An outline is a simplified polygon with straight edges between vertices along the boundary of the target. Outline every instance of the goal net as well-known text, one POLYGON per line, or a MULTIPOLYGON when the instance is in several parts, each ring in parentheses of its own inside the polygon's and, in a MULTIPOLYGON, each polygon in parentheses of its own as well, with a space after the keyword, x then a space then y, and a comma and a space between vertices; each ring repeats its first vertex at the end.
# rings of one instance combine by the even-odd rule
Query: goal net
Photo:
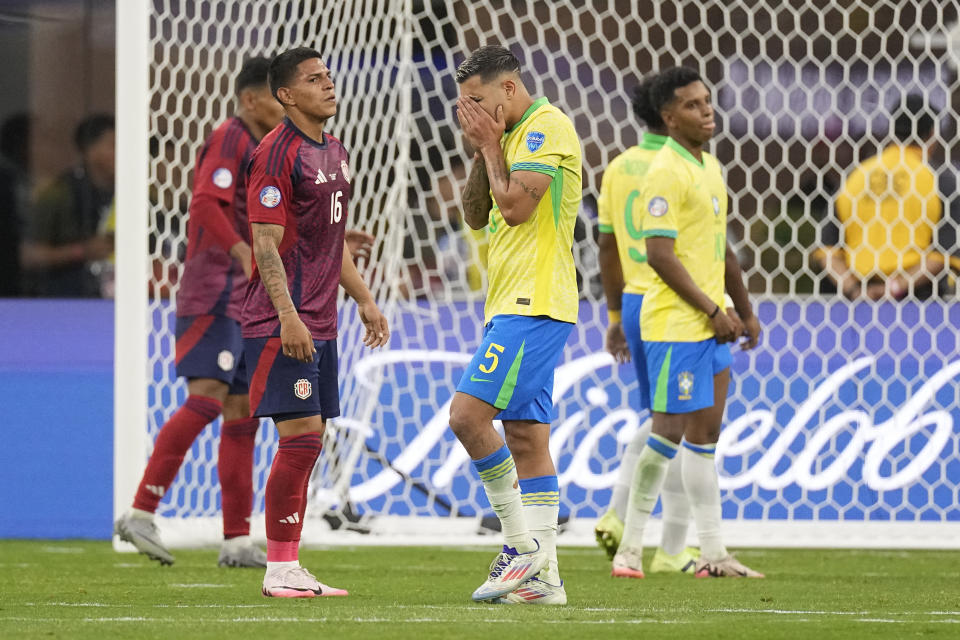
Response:
MULTIPOLYGON (((640 129, 630 110, 629 90, 650 70, 681 64, 699 69, 714 93, 719 129, 711 148, 725 169, 731 200, 730 238, 740 257, 764 333, 759 349, 735 353, 724 431, 717 453, 727 540, 731 545, 950 546, 960 542, 956 497, 960 478, 959 313, 950 268, 934 275, 934 295, 851 301, 834 292, 812 258, 819 247, 845 244, 826 235, 843 176, 891 142, 898 102, 908 94, 921 95, 938 122, 927 161, 937 174, 944 214, 931 233, 947 258, 955 243, 953 119, 956 113, 957 7, 955 2, 763 2, 683 0, 674 3, 489 1, 463 3, 422 0, 139 0, 149 23, 147 127, 125 131, 149 140, 149 187, 129 200, 134 210, 149 202, 151 284, 147 310, 148 340, 118 329, 118 508, 128 505, 158 430, 186 397, 173 368, 173 303, 185 242, 185 219, 195 153, 211 130, 233 112, 233 79, 244 58, 308 44, 322 52, 336 79, 341 107, 329 128, 349 149, 355 182, 349 222, 377 236, 377 255, 362 268, 394 330, 389 348, 374 353, 363 348, 354 304, 344 301, 340 316, 341 417, 331 421, 312 483, 303 543, 467 542, 496 526, 480 482, 447 424, 449 400, 481 334, 484 239, 460 223, 459 194, 468 163, 454 115, 456 65, 477 45, 501 43, 519 55, 530 94, 547 97, 573 119, 584 148, 584 191, 574 248, 581 294, 580 319, 557 371, 551 449, 561 481, 561 543, 590 543, 593 522, 607 507, 623 448, 649 417, 632 409, 637 387, 632 367, 615 365, 602 349, 606 321, 596 256, 596 201, 605 164, 637 141, 640 129), (145 350, 146 371, 120 369, 125 349, 145 350), (145 407, 121 392, 138 385, 147 388, 145 407), (120 416, 143 415, 134 425, 120 416)), ((215 423, 200 436, 158 513, 165 538, 174 545, 215 543, 220 532, 215 423)), ((277 440, 274 427, 265 420, 257 439, 253 531, 262 531, 263 489, 277 440)), ((119 30, 118 58, 139 47, 119 30)), ((118 313, 143 299, 125 296, 118 286, 118 313)))

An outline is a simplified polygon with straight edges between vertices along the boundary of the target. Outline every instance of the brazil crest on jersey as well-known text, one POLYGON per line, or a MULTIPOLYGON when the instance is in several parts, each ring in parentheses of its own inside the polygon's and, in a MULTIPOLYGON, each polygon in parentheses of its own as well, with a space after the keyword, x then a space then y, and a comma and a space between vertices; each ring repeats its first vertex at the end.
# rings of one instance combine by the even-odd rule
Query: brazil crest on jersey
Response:
MULTIPOLYGON (((651 163, 641 191, 644 208, 642 237, 662 236, 675 239, 675 253, 698 287, 718 305, 724 306, 724 278, 726 241, 727 194, 720 166, 716 158, 704 151, 701 162, 674 140, 670 138, 651 163)), ((644 298, 641 313, 641 330, 644 340, 670 342, 699 342, 715 336, 708 315, 684 302, 655 272, 644 298)))
POLYGON ((531 105, 519 122, 506 132, 501 142, 508 171, 533 171, 552 176, 552 182, 528 221, 513 227, 507 226, 494 199, 489 218, 488 280, 489 286, 485 309, 485 324, 497 315, 547 316, 560 321, 576 323, 578 311, 578 293, 572 251, 574 226, 581 198, 582 178, 581 146, 571 120, 544 98, 540 98, 531 105))
POLYGON ((647 262, 644 239, 642 235, 644 204, 641 195, 641 190, 650 165, 657 153, 667 141, 667 137, 646 132, 639 144, 625 151, 612 160, 603 174, 598 205, 599 232, 614 234, 625 284, 624 293, 643 295, 647 290, 654 275, 647 262))

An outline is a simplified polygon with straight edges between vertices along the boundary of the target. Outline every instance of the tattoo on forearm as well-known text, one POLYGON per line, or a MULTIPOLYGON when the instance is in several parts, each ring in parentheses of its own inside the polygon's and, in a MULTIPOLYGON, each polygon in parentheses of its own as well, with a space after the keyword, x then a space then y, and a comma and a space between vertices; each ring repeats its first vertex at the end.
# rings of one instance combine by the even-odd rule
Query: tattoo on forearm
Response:
POLYGON ((490 186, 485 163, 477 160, 474 164, 463 191, 464 216, 467 222, 472 228, 478 228, 486 224, 492 204, 489 193, 490 186))
POLYGON ((282 230, 262 229, 254 229, 255 256, 261 280, 275 308, 279 312, 295 308, 287 288, 287 279, 284 266, 278 251, 278 247, 282 238, 282 230))
POLYGON ((542 194, 534 187, 530 187, 516 177, 512 177, 511 182, 517 185, 532 199, 538 203, 541 198, 542 194))

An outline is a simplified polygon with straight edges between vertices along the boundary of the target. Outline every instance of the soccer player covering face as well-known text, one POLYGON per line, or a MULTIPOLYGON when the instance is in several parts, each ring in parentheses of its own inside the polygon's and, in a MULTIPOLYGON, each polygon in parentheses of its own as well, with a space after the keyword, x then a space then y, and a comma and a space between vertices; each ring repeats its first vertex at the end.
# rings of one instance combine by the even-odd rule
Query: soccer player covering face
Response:
POLYGON ((298 47, 278 55, 269 66, 269 87, 287 114, 281 125, 268 134, 253 154, 248 173, 247 200, 255 263, 253 273, 245 293, 242 324, 245 354, 250 367, 250 403, 252 415, 272 417, 281 438, 266 486, 265 509, 267 544, 267 567, 261 592, 266 596, 303 597, 347 595, 346 591, 327 586, 298 564, 298 552, 310 476, 320 452, 325 420, 339 416, 337 368, 337 297, 339 284, 356 302, 365 329, 364 344, 372 348, 384 345, 390 336, 387 323, 359 274, 343 241, 351 190, 348 156, 340 141, 324 132, 327 121, 337 113, 337 98, 333 80, 318 51, 298 47))
MULTIPOLYGON (((598 202, 600 271, 609 315, 606 348, 619 362, 632 361, 636 370, 639 392, 639 410, 650 410, 650 394, 640 329, 640 313, 643 297, 655 275, 647 262, 643 236, 641 190, 648 170, 655 156, 668 140, 666 127, 658 112, 651 105, 649 93, 657 74, 650 74, 635 89, 632 96, 633 113, 648 126, 638 145, 629 148, 611 161, 604 173, 598 202)), ((662 545, 657 550, 650 572, 694 571, 698 551, 685 545, 691 510, 682 485, 681 466, 682 456, 677 456, 669 465, 661 495, 663 506, 662 545)), ((650 434, 649 427, 640 430, 628 445, 622 458, 609 509, 595 525, 596 540, 612 559, 620 543, 636 461, 650 434)))
POLYGON ((566 596, 556 560, 556 539, 559 502, 558 478, 549 451, 554 371, 578 313, 578 296, 572 252, 573 230, 581 195, 581 146, 571 121, 544 98, 532 99, 521 80, 518 59, 503 47, 489 46, 476 50, 456 71, 461 94, 457 104, 458 117, 467 141, 476 151, 471 172, 463 193, 464 219, 472 229, 487 229, 489 286, 485 308, 485 325, 481 345, 464 373, 451 404, 450 426, 472 459, 492 507, 501 522, 505 542, 484 583, 473 594, 473 599, 508 603, 565 604, 566 596), (492 425, 495 417, 503 421, 506 445, 492 425))
POLYGON ((187 232, 187 255, 177 296, 176 373, 187 378, 188 398, 182 407, 162 426, 130 511, 115 523, 116 533, 151 558, 170 565, 175 559, 163 544, 153 520, 158 505, 175 478, 186 453, 205 426, 223 413, 217 470, 221 484, 224 541, 219 558, 220 566, 265 567, 267 562, 263 551, 251 543, 249 535, 253 495, 252 472, 255 438, 259 420, 250 417, 240 327, 240 309, 252 262, 244 207, 235 207, 237 186, 258 140, 279 123, 284 112, 270 92, 267 81, 269 59, 255 57, 246 61, 236 79, 237 113, 210 133, 197 158, 187 232))
POLYGON ((726 241, 727 194, 719 164, 704 148, 716 128, 710 93, 696 71, 684 67, 664 70, 651 86, 650 99, 671 135, 650 165, 639 196, 643 204, 642 229, 648 263, 655 274, 646 291, 640 313, 640 325, 652 406, 652 432, 638 458, 621 543, 613 560, 612 576, 642 578, 642 540, 644 528, 661 490, 670 461, 678 454, 683 456, 682 479, 697 528, 702 553, 695 566, 696 576, 738 576, 763 577, 729 555, 721 539, 721 503, 714 458, 729 382, 729 369, 732 359, 728 343, 746 335, 745 349, 756 345, 760 329, 749 302, 739 268, 726 241), (723 310, 725 285, 744 324, 723 310))

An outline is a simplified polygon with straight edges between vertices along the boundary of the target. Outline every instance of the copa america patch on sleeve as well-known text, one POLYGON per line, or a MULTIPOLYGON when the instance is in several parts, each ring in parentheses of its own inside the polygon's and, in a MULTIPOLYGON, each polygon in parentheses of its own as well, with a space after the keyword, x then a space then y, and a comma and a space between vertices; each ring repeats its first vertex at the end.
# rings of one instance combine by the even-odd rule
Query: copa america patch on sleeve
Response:
POLYGON ((660 217, 664 215, 668 212, 668 203, 663 197, 657 196, 650 200, 648 206, 648 210, 651 215, 655 217, 660 217))
POLYGON ((221 167, 214 171, 212 175, 212 180, 214 185, 222 189, 227 189, 233 184, 233 176, 229 169, 221 167))
POLYGON ((530 152, 535 152, 543 146, 545 140, 545 136, 542 132, 532 131, 526 135, 526 146, 530 152))
POLYGON ((265 186, 260 193, 259 198, 262 205, 268 208, 274 208, 280 204, 282 198, 280 190, 274 186, 265 186))

